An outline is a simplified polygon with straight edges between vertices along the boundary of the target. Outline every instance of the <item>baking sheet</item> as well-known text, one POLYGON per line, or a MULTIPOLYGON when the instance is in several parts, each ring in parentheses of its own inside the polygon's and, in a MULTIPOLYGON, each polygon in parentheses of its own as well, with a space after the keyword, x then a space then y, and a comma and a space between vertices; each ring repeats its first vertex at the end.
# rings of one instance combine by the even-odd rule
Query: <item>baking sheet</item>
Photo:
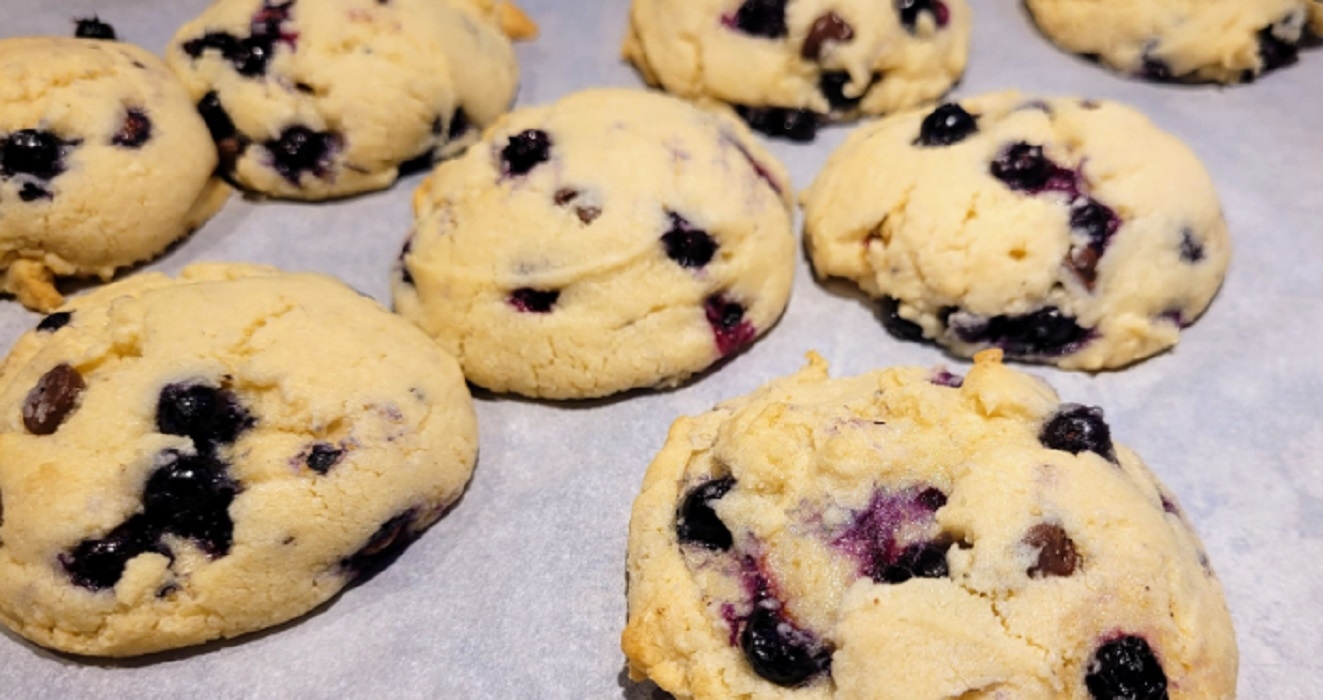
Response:
MULTIPOLYGON (((966 366, 935 348, 895 341, 878 325, 870 308, 844 288, 816 284, 801 256, 789 309, 777 328, 743 355, 680 390, 564 405, 477 393, 482 453, 464 501, 387 570, 298 621, 237 640, 120 663, 77 660, 46 652, 6 632, 0 639, 0 697, 236 697, 663 698, 650 684, 629 683, 617 641, 625 619, 624 552, 629 509, 645 469, 675 416, 696 413, 798 368, 810 347, 828 357, 837 376, 894 364, 966 366)), ((1323 459, 1323 370, 1316 361, 1323 317, 1323 48, 1303 54, 1301 63, 1253 85, 1231 88, 1162 86, 1126 81, 1055 50, 1033 30, 1017 0, 977 0, 970 69, 954 95, 967 96, 1005 88, 1126 100, 1184 139, 1208 164, 1223 202, 1236 248, 1229 278, 1206 316, 1184 333, 1178 349, 1121 372, 1094 376, 1030 367, 1053 383, 1066 400, 1104 406, 1115 436, 1138 451, 1178 496, 1203 538, 1226 589, 1241 650, 1241 698, 1314 698, 1323 693, 1323 459)), ((414 174, 389 191, 323 205, 234 200, 210 223, 149 267, 170 272, 202 260, 254 261, 329 273, 389 304, 388 272, 410 223, 409 196, 421 177, 414 174)), ((586 86, 640 84, 617 56, 629 1, 519 0, 544 30, 540 40, 517 47, 524 72, 519 104, 539 104, 586 86)), ((72 18, 97 12, 126 39, 159 52, 177 27, 206 6, 201 0, 0 0, 0 36, 72 32, 72 18)), ((827 129, 813 145, 771 144, 803 189, 849 129, 827 129)), ((6 347, 40 317, 0 299, 0 346, 6 347)))

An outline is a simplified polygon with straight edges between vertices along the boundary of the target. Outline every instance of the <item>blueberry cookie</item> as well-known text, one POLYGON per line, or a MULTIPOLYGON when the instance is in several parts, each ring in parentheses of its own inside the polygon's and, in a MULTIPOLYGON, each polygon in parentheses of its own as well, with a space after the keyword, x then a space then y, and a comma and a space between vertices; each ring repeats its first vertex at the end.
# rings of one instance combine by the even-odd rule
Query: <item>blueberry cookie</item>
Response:
POLYGON ((246 189, 278 197, 313 200, 344 196, 388 187, 395 181, 402 163, 452 155, 475 140, 482 129, 508 108, 516 93, 518 68, 506 33, 524 38, 537 30, 513 5, 475 0, 318 0, 219 0, 178 31, 166 53, 167 61, 188 87, 221 152, 223 173, 246 189))
POLYGON ((704 111, 666 95, 632 90, 597 90, 573 94, 550 106, 520 110, 502 119, 462 158, 441 164, 414 194, 415 227, 404 246, 394 282, 395 306, 457 356, 469 381, 492 390, 556 399, 598 397, 636 387, 675 385, 752 342, 775 322, 787 303, 793 274, 794 246, 789 180, 784 170, 732 116, 704 111))
POLYGON ((649 83, 686 98, 713 98, 730 103, 751 126, 770 135, 802 141, 811 140, 820 124, 896 111, 939 98, 961 77, 967 60, 971 11, 965 0, 634 0, 623 52, 649 83))
MULTIPOLYGON (((111 276, 117 268, 150 258, 209 218, 226 200, 230 189, 213 177, 218 155, 189 97, 160 59, 134 45, 90 38, 24 37, 0 40, 0 267, 5 269, 4 288, 28 308, 49 312, 64 300, 53 285, 53 276, 111 276)), ((78 32, 84 36, 107 36, 90 24, 78 32)))
POLYGON ((813 353, 805 369, 697 417, 680 418, 646 475, 629 524, 628 625, 621 640, 633 679, 649 678, 679 698, 934 699, 944 698, 1207 699, 1234 697, 1238 657, 1228 610, 1200 542, 1174 499, 1133 452, 1113 440, 1100 408, 1061 402, 1046 383, 1003 367, 996 350, 980 353, 967 377, 916 368, 889 369, 846 379, 829 379, 825 362, 813 353))
POLYGON ((1052 0, 1024 0, 1042 32, 1062 49, 1098 60, 1114 70, 1137 77, 1161 81, 1236 83, 1248 82, 1269 71, 1294 63, 1304 35, 1311 0, 1052 0))
POLYGON ((1180 330, 1203 313, 1224 277, 1229 258, 1229 240, 1216 193, 1200 161, 1182 144, 1131 109, 1114 103, 1069 99, 1029 99, 1014 93, 1002 93, 893 116, 855 132, 837 151, 804 197, 807 239, 814 268, 820 276, 849 278, 881 303, 882 323, 900 339, 932 339, 963 357, 994 345, 1013 358, 1051 363, 1063 368, 1093 370, 1123 366, 1176 344, 1180 330))
POLYGON ((361 574, 384 564, 458 499, 475 463, 476 429, 473 408, 457 364, 416 328, 331 278, 248 266, 190 266, 177 281, 155 273, 139 275, 74 300, 19 339, 0 375, 0 621, 37 644, 77 654, 126 656, 234 636, 296 618, 328 599, 361 574))

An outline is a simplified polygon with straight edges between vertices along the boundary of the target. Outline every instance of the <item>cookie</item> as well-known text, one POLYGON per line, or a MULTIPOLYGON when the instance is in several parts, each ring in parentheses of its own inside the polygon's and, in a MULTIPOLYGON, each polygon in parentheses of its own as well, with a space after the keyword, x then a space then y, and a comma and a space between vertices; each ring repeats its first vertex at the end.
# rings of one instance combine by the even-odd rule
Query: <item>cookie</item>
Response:
POLYGON ((1026 0, 1025 5, 1045 36, 1066 51, 1096 59, 1112 69, 1127 75, 1161 81, 1236 83, 1250 81, 1267 72, 1296 62, 1312 0, 1202 0, 1193 3, 1186 0, 1026 0))
MULTIPOLYGON (((0 266, 6 270, 5 289, 29 308, 48 312, 64 300, 53 284, 53 276, 96 276, 107 280, 117 269, 152 257, 205 221, 224 203, 230 189, 212 176, 218 158, 205 126, 188 96, 159 58, 138 47, 116 41, 55 37, 23 37, 0 40, 0 266)), ((79 31, 85 36, 107 36, 102 23, 79 31)))
POLYGON ((475 413, 456 363, 415 327, 331 278, 238 264, 188 267, 176 281, 155 273, 141 274, 73 300, 19 339, 0 374, 0 621, 37 644, 76 654, 126 656, 189 645, 269 627, 303 614, 327 600, 361 574, 383 566, 458 499, 475 464, 475 413))
POLYGON ((1209 699, 1234 697, 1238 654, 1221 587, 1179 504, 1132 451, 1113 440, 1101 409, 1063 402, 1046 383, 1003 367, 996 350, 981 353, 967 377, 917 368, 888 369, 850 378, 829 379, 825 361, 813 354, 804 370, 696 417, 680 417, 648 471, 631 516, 628 561, 628 625, 621 637, 632 679, 650 678, 678 698, 808 698, 925 700, 931 698, 1209 699))
POLYGON ((634 0, 623 53, 649 83, 686 98, 710 98, 730 103, 751 126, 770 135, 802 141, 811 140, 820 124, 894 112, 936 99, 948 91, 964 72, 968 52, 971 12, 965 0, 700 0, 634 0))
POLYGON ((518 110, 499 121, 461 158, 441 164, 414 194, 415 226, 402 251, 393 284, 396 309, 440 341, 460 362, 469 381, 488 389, 554 399, 598 397, 637 387, 673 386, 752 342, 776 321, 787 303, 795 263, 789 181, 783 167, 730 115, 702 111, 667 95, 631 90, 595 90, 573 94, 549 106, 518 110))
POLYGON ((537 28, 509 3, 492 4, 489 0, 324 0, 317 2, 258 0, 219 0, 177 31, 165 57, 188 88, 221 151, 223 173, 245 189, 277 197, 319 201, 388 187, 395 181, 403 163, 453 155, 477 139, 479 132, 510 106, 517 88, 518 68, 506 33, 523 38, 535 33, 537 28))
POLYGON ((900 339, 931 339, 964 357, 986 347, 1001 347, 1009 357, 1086 370, 1120 367, 1175 345, 1182 329, 1203 313, 1222 281, 1231 254, 1226 227, 1211 180, 1197 158, 1184 145, 1132 109, 1115 103, 1070 99, 1030 99, 1010 91, 946 104, 935 109, 896 115, 858 130, 837 150, 803 198, 809 253, 819 276, 849 278, 881 303, 882 323, 900 339))

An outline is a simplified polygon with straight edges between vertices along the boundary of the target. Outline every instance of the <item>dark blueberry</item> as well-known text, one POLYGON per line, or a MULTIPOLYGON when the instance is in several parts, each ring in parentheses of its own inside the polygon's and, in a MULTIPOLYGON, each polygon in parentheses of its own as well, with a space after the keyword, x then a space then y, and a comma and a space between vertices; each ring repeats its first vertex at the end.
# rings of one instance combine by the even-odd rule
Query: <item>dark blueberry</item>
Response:
POLYGON ((719 352, 724 356, 732 353, 752 341, 756 334, 754 326, 744 319, 745 309, 741 304, 727 299, 724 295, 718 294, 707 298, 705 302, 705 315, 714 332, 716 342, 719 352))
POLYGON ((513 306, 520 312, 543 313, 549 313, 557 301, 560 293, 558 290, 541 290, 530 288, 521 288, 513 291, 508 301, 513 306))
POLYGON ((338 137, 330 133, 315 131, 305 126, 297 125, 286 128, 278 139, 266 142, 265 146, 271 152, 276 170, 290 183, 296 185, 304 172, 310 172, 319 177, 325 173, 331 154, 338 144, 338 137))
POLYGON ((203 384, 189 384, 179 383, 166 386, 158 397, 156 424, 159 431, 166 434, 185 436, 192 439, 200 452, 212 449, 218 445, 233 443, 242 431, 253 425, 254 421, 232 392, 203 384))
POLYGON ((1262 63, 1261 74, 1294 64, 1298 59, 1299 48, 1297 44, 1284 41, 1274 34, 1273 27, 1268 26, 1258 32, 1259 55, 1262 63))
POLYGON ((0 151, 0 166, 7 175, 22 174, 29 174, 41 179, 49 180, 64 171, 64 167, 61 161, 61 151, 65 143, 49 132, 31 129, 13 132, 3 143, 3 151, 0 151))
POLYGON ((790 109, 775 107, 751 107, 736 105, 736 110, 740 117, 753 129, 769 136, 800 142, 808 142, 814 139, 822 117, 818 114, 808 110, 790 109))
POLYGON ((112 144, 129 148, 139 148, 151 137, 152 127, 152 122, 144 111, 137 109, 129 108, 121 125, 112 138, 112 144))
POLYGON ((714 256, 718 247, 715 241, 704 231, 695 227, 682 217, 672 212, 669 216, 671 223, 671 228, 661 239, 668 257, 684 268, 700 268, 708 264, 714 256))
POLYGON ((947 103, 938 107, 923 120, 918 138, 915 142, 918 145, 930 147, 946 146, 960 142, 978 130, 976 118, 956 103, 947 103))
POLYGON ((36 327, 36 330, 40 332, 53 332, 62 328, 69 323, 72 317, 72 312, 57 312, 50 314, 43 318, 36 327))
POLYGON ((415 281, 409 268, 406 258, 411 251, 413 239, 411 234, 406 240, 399 255, 398 261, 401 273, 401 278, 403 282, 411 286, 415 286, 415 281))
POLYGON ((819 80, 819 88, 833 110, 844 111, 852 109, 858 105, 867 91, 861 92, 858 96, 850 97, 845 95, 844 90, 849 85, 851 78, 846 71, 831 71, 822 73, 819 80))
POLYGON ((786 18, 786 10, 787 0, 745 0, 735 14, 734 25, 738 30, 751 35, 772 38, 785 37, 788 33, 786 18))
POLYGON ((504 175, 524 175, 540 163, 549 160, 552 142, 548 134, 541 130, 531 129, 512 136, 501 152, 504 175))
POLYGON ((24 424, 28 431, 35 435, 49 435, 55 432, 59 427, 77 407, 81 396, 87 386, 79 372, 70 365, 61 363, 43 375, 27 395, 22 407, 22 416, 24 424))
POLYGON ((1014 190, 1033 192, 1040 191, 1046 187, 1055 167, 1044 155, 1041 146, 1020 142, 1007 147, 991 164, 990 171, 993 176, 1014 190))
POLYGON ((946 505, 948 498, 946 494, 939 489, 930 486, 918 494, 916 501, 921 505, 931 511, 935 512, 946 505))
POLYGON ((933 15, 935 23, 939 28, 947 25, 950 19, 948 7, 940 0, 895 0, 895 5, 902 23, 910 33, 915 33, 920 12, 928 12, 933 15))
POLYGON ((711 550, 724 551, 729 549, 733 542, 732 534, 715 512, 711 504, 725 496, 736 483, 734 478, 728 476, 706 482, 692 489, 685 496, 678 510, 676 520, 676 530, 679 542, 683 544, 695 544, 711 550))
POLYGON ((305 462, 308 468, 319 474, 326 474, 344 456, 345 450, 337 448, 327 443, 315 443, 306 457, 305 462))
POLYGON ((93 17, 76 19, 75 37, 79 38, 115 41, 117 37, 115 30, 110 24, 100 21, 98 17, 94 15, 93 17))
POLYGON ((205 94, 198 104, 197 108, 205 123, 214 141, 219 142, 236 136, 236 128, 232 120, 220 102, 217 93, 213 91, 205 94))
POLYGON ((143 515, 138 514, 100 539, 84 540, 71 550, 59 555, 59 561, 74 584, 93 591, 98 591, 111 588, 119 581, 129 560, 148 551, 164 552, 157 542, 160 533, 154 532, 143 515))
POLYGON ((1089 662, 1085 678, 1085 684, 1093 700, 1166 700, 1168 696, 1166 675, 1160 663, 1145 640, 1136 636, 1126 635, 1105 643, 1096 650, 1089 662))
POLYGON ((293 33, 283 32, 281 26, 290 18, 290 14, 294 1, 288 0, 283 3, 273 4, 269 0, 265 0, 262 7, 253 15, 250 24, 250 31, 253 36, 269 40, 273 42, 279 40, 292 44, 297 35, 293 33))
POLYGON ((228 509, 239 490, 238 484, 227 475, 225 466, 210 455, 185 455, 173 452, 163 454, 165 461, 149 477, 143 496, 145 514, 150 523, 161 531, 192 539, 211 556, 227 555, 232 544, 233 524, 228 509))
POLYGON ((1090 198, 1071 207, 1070 224, 1072 231, 1080 233, 1089 239, 1090 245, 1100 250, 1104 248, 1121 223, 1119 218, 1113 210, 1090 198))
POLYGON ((930 382, 936 385, 952 388, 960 388, 963 384, 963 377, 954 374, 948 371, 943 370, 936 373, 930 378, 930 382))
POLYGON ((224 32, 209 32, 199 38, 183 43, 181 49, 192 58, 197 58, 207 50, 217 51, 226 60, 231 63, 236 71, 245 76, 252 77, 263 75, 266 71, 268 62, 274 53, 274 39, 256 36, 242 39, 224 32))
POLYGON ((949 574, 946 554, 952 544, 952 540, 944 536, 932 541, 911 545, 903 550, 894 563, 878 568, 871 572, 873 580, 879 583, 898 584, 914 578, 946 578, 949 574))
POLYGON ((1048 449, 1064 451, 1076 454, 1086 451, 1093 452, 1115 463, 1116 459, 1109 427, 1104 420, 1102 409, 1078 404, 1068 403, 1061 405, 1043 427, 1039 436, 1040 443, 1048 449))
POLYGON ((1162 82, 1172 81, 1174 77, 1169 66, 1165 62, 1150 55, 1145 54, 1142 60, 1140 71, 1140 76, 1153 81, 1162 82))
POLYGON ((461 107, 457 107, 450 120, 447 135, 448 140, 456 140, 465 134, 471 126, 465 110, 461 107))
POLYGON ((415 533, 411 532, 411 526, 417 511, 409 510, 394 517, 382 524, 361 548, 340 561, 340 567, 353 576, 369 574, 380 568, 398 556, 414 537, 415 533))
POLYGON ((829 12, 818 17, 810 28, 801 48, 801 56, 808 60, 818 60, 827 41, 831 41, 843 43, 851 40, 855 36, 851 25, 834 12, 829 12))
POLYGON ((1182 231, 1182 238, 1180 248, 1180 256, 1183 261, 1192 264, 1197 263, 1203 260, 1205 254, 1203 246, 1197 241, 1193 231, 1187 228, 1182 231))
POLYGON ((879 302, 879 312, 883 326, 891 335, 901 340, 920 341, 924 339, 923 330, 921 326, 900 316, 899 311, 899 301, 891 297, 883 297, 879 302))
POLYGON ((1061 526, 1048 523, 1041 523, 1030 528, 1023 540, 1026 545, 1037 551, 1036 563, 1027 569, 1027 574, 1032 577, 1069 576, 1073 574, 1080 564, 1080 559, 1073 542, 1061 526))
POLYGON ((958 338, 968 343, 986 343, 1003 348, 1010 357, 1048 357, 1062 355, 1073 351, 1090 336, 1090 331, 1078 325, 1075 320, 1054 307, 1048 307, 1025 315, 1017 316, 1000 315, 971 325, 952 324, 952 329, 958 338))
POLYGON ((782 687, 796 687, 830 668, 831 651, 824 648, 808 633, 798 628, 791 622, 783 617, 778 610, 758 605, 745 624, 740 640, 741 649, 754 672, 762 678, 782 687))
POLYGON ((20 199, 24 202, 31 202, 43 199, 53 199, 53 193, 31 182, 26 182, 21 188, 19 194, 20 199))

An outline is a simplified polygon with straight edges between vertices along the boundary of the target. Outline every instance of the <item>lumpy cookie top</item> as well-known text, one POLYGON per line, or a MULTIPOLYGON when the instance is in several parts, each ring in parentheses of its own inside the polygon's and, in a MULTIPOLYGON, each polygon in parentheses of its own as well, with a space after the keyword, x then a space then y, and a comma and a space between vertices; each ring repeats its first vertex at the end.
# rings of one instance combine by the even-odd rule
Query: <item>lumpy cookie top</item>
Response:
POLYGON ((884 322, 895 335, 907 339, 929 338, 966 357, 985 347, 1001 347, 1012 357, 1086 370, 1120 367, 1176 344, 1180 330, 1203 313, 1224 277, 1231 253, 1226 227, 1212 182, 1195 154, 1133 109, 1114 103, 1072 99, 1033 99, 1010 91, 894 116, 856 131, 835 153, 803 198, 809 247, 817 274, 850 278, 883 303, 884 322))
POLYGON ((634 679, 647 677, 679 698, 808 698, 925 700, 935 698, 1205 699, 1234 697, 1237 649, 1220 585, 1178 504, 1132 451, 1114 441, 1099 409, 1064 402, 1043 382, 1001 366, 997 351, 987 351, 963 380, 946 372, 904 367, 833 380, 816 354, 804 370, 700 416, 680 418, 646 475, 633 511, 628 542, 629 620, 622 642, 634 679))
POLYGON ((755 129, 796 140, 811 140, 817 126, 825 120, 852 119, 861 114, 884 114, 933 100, 945 93, 963 72, 967 58, 971 12, 965 0, 634 0, 623 55, 637 66, 647 81, 686 98, 712 97, 732 104, 755 129))
POLYGON ((1294 63, 1303 38, 1311 0, 1026 0, 1026 5, 1044 34, 1063 49, 1096 58, 1115 70, 1138 77, 1163 81, 1238 83, 1250 81, 1263 73, 1294 63))
POLYGON ((414 195, 415 229, 405 244, 394 285, 396 309, 419 324, 458 357, 469 381, 490 389, 548 398, 588 398, 640 387, 673 385, 750 343, 776 321, 787 303, 795 260, 789 183, 784 170, 732 116, 704 111, 666 95, 632 90, 595 90, 573 94, 550 106, 518 110, 502 119, 462 158, 441 164, 414 195))
POLYGON ((459 497, 475 462, 477 425, 459 367, 415 327, 331 278, 246 266, 190 266, 176 281, 155 273, 138 275, 74 300, 18 340, 0 375, 0 622, 41 645, 79 654, 130 656, 239 634, 298 617, 329 598, 361 573, 385 562, 459 497))
POLYGON ((518 71, 513 51, 502 30, 523 38, 537 29, 511 5, 471 0, 318 0, 220 0, 178 30, 165 57, 191 93, 221 151, 223 172, 245 188, 279 197, 320 200, 388 187, 396 179, 400 165, 413 159, 454 154, 477 138, 479 131, 507 109, 516 94, 518 71))
POLYGON ((209 217, 224 202, 229 189, 212 177, 218 155, 188 96, 159 58, 136 46, 115 41, 53 37, 22 37, 0 40, 0 267, 7 268, 6 288, 30 309, 51 310, 63 301, 52 284, 52 275, 96 275, 108 279, 116 269, 151 257, 209 217))

